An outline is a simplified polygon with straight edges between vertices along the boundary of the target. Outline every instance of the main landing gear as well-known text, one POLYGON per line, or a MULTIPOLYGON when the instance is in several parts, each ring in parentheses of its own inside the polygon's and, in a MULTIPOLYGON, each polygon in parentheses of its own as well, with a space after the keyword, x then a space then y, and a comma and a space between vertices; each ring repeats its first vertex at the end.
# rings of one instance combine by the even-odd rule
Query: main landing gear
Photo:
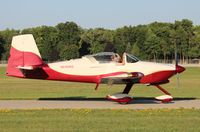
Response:
MULTIPOLYGON (((107 99, 117 102, 121 104, 127 104, 131 102, 132 101, 132 97, 127 94, 130 92, 130 91, 133 85, 133 83, 128 83, 124 89, 122 93, 117 93, 112 95, 108 95, 107 98, 107 99)), ((157 88, 165 94, 166 95, 160 95, 162 96, 155 97, 155 99, 162 102, 163 103, 168 103, 172 101, 173 99, 173 98, 170 93, 163 88, 159 85, 153 85, 157 88)))
POLYGON ((107 99, 117 102, 121 104, 126 104, 132 101, 132 97, 127 94, 130 92, 130 91, 133 85, 133 83, 130 83, 126 84, 126 86, 123 92, 122 93, 118 93, 111 95, 109 95, 108 94, 107 99))

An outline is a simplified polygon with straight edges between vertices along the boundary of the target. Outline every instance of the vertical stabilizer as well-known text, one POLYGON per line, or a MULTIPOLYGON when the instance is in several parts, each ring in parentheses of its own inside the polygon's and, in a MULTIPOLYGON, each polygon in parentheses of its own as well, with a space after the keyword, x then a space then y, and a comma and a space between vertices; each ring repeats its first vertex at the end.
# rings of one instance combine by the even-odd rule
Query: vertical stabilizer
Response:
POLYGON ((19 67, 35 67, 40 66, 44 64, 41 58, 41 56, 38 49, 32 34, 28 34, 24 35, 20 35, 16 36, 13 37, 10 52, 10 56, 9 56, 7 69, 6 71, 7 75, 20 77, 24 77, 24 76, 20 70, 19 67))

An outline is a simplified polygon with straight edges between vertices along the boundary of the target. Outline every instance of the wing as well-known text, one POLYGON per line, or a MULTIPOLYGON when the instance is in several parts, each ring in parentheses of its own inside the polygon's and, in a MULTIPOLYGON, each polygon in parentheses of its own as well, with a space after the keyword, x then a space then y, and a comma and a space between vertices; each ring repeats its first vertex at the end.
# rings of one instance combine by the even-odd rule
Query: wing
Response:
POLYGON ((106 83, 111 84, 115 83, 116 84, 121 84, 134 83, 138 83, 140 79, 145 75, 139 72, 132 72, 130 73, 124 73, 116 75, 110 75, 103 77, 102 76, 101 83, 106 83))

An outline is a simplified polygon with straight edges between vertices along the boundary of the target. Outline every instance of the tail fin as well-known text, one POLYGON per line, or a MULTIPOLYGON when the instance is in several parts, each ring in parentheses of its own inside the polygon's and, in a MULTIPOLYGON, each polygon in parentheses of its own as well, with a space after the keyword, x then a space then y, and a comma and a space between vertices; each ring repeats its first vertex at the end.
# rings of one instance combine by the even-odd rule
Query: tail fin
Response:
POLYGON ((15 36, 12 38, 12 42, 10 51, 10 55, 8 60, 8 64, 6 72, 7 75, 11 76, 24 77, 23 73, 19 70, 22 69, 29 69, 30 71, 30 67, 36 67, 40 66, 44 64, 41 58, 41 56, 38 49, 32 34, 28 34, 24 35, 21 35, 15 36))

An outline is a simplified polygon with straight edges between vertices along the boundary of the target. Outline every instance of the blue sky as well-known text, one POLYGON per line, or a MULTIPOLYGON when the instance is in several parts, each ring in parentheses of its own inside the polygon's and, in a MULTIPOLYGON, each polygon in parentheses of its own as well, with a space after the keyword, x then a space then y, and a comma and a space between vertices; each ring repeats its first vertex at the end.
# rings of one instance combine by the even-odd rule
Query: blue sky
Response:
POLYGON ((200 25, 200 0, 1 0, 0 17, 0 31, 9 28, 20 29, 44 25, 54 26, 60 22, 73 21, 79 25, 84 28, 89 28, 102 27, 106 28, 113 29, 127 25, 131 25, 146 24, 156 21, 163 22, 172 22, 186 18, 192 20, 195 25, 200 25))

